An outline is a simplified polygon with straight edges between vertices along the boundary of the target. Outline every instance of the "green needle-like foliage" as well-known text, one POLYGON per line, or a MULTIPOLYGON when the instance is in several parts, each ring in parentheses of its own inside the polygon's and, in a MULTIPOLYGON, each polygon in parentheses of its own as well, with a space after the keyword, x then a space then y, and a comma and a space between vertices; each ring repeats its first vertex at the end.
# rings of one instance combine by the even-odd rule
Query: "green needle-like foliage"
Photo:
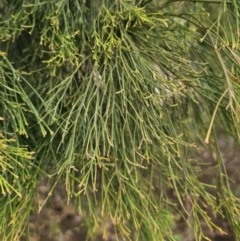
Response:
POLYGON ((217 123, 240 143, 240 127, 239 123, 240 109, 240 26, 239 22, 240 2, 236 0, 219 2, 211 5, 205 1, 199 3, 159 1, 99 0, 77 0, 73 1, 53 0, 13 0, 3 4, 0 26, 0 117, 0 159, 1 169, 0 184, 2 195, 0 199, 0 240, 17 240, 31 209, 37 181, 44 174, 55 180, 54 187, 59 180, 64 178, 69 201, 73 200, 80 213, 87 216, 94 230, 108 216, 120 234, 130 240, 174 240, 171 230, 177 216, 192 216, 194 233, 198 241, 204 237, 200 223, 200 218, 204 220, 209 228, 218 229, 204 208, 208 206, 212 211, 226 216, 237 238, 240 238, 239 217, 239 199, 233 195, 215 137, 215 127, 217 123), (219 182, 212 186, 199 180, 196 165, 201 167, 201 161, 196 157, 197 149, 204 143, 210 146, 218 155, 216 174, 219 182), (169 188, 175 191, 179 205, 175 204, 168 195, 169 188), (211 6, 218 12, 217 16, 208 15, 211 6), (190 200, 191 209, 186 209, 185 199, 190 200))

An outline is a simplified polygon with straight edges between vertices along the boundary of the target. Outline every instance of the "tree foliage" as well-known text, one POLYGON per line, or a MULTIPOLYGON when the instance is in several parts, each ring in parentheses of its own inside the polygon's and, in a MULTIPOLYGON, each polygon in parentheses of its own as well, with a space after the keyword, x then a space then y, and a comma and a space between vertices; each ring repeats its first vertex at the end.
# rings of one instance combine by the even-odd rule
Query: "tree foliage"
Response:
POLYGON ((118 232, 130 240, 174 240, 171 230, 177 216, 193 215, 194 219, 193 228, 197 240, 201 240, 204 235, 199 224, 200 216, 210 228, 217 228, 203 208, 208 205, 214 213, 221 213, 227 217, 236 236, 240 238, 239 219, 239 200, 230 189, 224 163, 216 139, 215 126, 219 125, 239 142, 240 93, 239 89, 240 73, 240 4, 238 0, 222 1, 212 4, 202 1, 198 3, 165 1, 89 0, 64 1, 60 0, 39 1, 20 0, 2 2, 2 12, 0 26, 0 106, 1 110, 0 135, 1 192, 0 203, 1 208, 0 231, 1 240, 17 240, 26 224, 26 220, 32 208, 37 182, 43 174, 54 180, 53 190, 59 179, 64 178, 69 200, 74 200, 76 208, 82 215, 86 213, 94 230, 105 217, 110 217, 118 232), (209 145, 217 153, 216 174, 217 182, 212 184, 200 182, 196 167, 202 164, 196 153, 201 145, 209 145), (181 208, 170 199, 167 191, 170 187, 175 191, 181 208), (185 198, 191 199, 191 211, 185 209, 185 198), (209 15, 210 6, 214 8, 218 15, 209 15))

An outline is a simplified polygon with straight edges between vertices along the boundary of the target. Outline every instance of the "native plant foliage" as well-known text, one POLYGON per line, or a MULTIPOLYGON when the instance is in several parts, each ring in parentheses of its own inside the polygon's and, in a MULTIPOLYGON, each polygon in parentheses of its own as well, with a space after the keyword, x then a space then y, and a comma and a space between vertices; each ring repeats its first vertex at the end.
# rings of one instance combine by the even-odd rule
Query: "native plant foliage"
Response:
POLYGON ((233 195, 215 137, 216 122, 239 142, 240 138, 240 39, 240 2, 236 0, 220 0, 213 5, 216 17, 209 16, 207 1, 195 3, 164 1, 102 0, 77 0, 73 1, 53 0, 14 0, 1 2, 0 29, 0 162, 1 168, 0 185, 1 189, 0 204, 0 240, 18 240, 32 207, 37 181, 43 174, 54 180, 53 189, 59 179, 64 179, 69 201, 74 201, 77 210, 88 217, 89 222, 94 230, 107 216, 111 219, 118 233, 130 240, 174 240, 171 230, 177 217, 192 215, 195 240, 201 240, 203 236, 199 219, 203 218, 210 229, 218 229, 203 208, 207 205, 213 212, 225 215, 237 237, 240 237, 239 220, 239 199, 233 195), (196 155, 198 146, 204 143, 210 146, 217 154, 215 178, 219 180, 215 184, 203 183, 198 178, 197 167, 201 166, 201 162, 196 155), (170 188, 177 194, 178 206, 167 195, 170 188), (189 199, 192 207, 187 210, 185 206, 185 198, 189 199))

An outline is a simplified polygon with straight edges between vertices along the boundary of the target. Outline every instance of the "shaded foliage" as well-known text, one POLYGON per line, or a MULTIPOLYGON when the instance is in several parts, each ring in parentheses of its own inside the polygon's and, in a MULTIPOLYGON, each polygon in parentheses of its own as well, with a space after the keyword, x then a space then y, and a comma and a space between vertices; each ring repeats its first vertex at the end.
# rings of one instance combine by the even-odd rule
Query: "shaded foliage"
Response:
POLYGON ((1 198, 3 218, 0 222, 1 240, 16 240, 31 209, 36 183, 43 173, 56 182, 64 177, 69 200, 74 199, 80 213, 87 214, 94 231, 103 217, 109 217, 123 236, 133 240, 174 240, 171 231, 176 215, 194 215, 194 231, 197 241, 203 236, 198 217, 203 217, 209 228, 217 228, 202 207, 207 204, 214 212, 226 215, 237 237, 239 237, 239 201, 230 190, 222 159, 215 138, 214 125, 218 123, 239 142, 239 73, 240 69, 239 44, 239 3, 234 0, 230 3, 219 2, 217 19, 208 18, 206 3, 184 3, 149 1, 104 0, 92 1, 38 1, 20 0, 6 4, 0 24, 1 119, 0 128, 5 138, 16 139, 6 150, 1 145, 2 165, 6 178, 2 181, 2 193, 7 195, 1 198), (211 145, 217 154, 218 183, 212 186, 199 180, 193 164, 201 166, 201 162, 195 154, 200 143, 211 145), (174 189, 182 209, 178 208, 169 198, 166 191, 168 187, 174 189), (187 196, 192 202, 190 214, 183 203, 187 196), (11 160, 16 160, 14 172, 8 167, 11 160), (29 160, 30 153, 25 147, 36 154, 29 160), (219 191, 214 196, 209 189, 219 191))

